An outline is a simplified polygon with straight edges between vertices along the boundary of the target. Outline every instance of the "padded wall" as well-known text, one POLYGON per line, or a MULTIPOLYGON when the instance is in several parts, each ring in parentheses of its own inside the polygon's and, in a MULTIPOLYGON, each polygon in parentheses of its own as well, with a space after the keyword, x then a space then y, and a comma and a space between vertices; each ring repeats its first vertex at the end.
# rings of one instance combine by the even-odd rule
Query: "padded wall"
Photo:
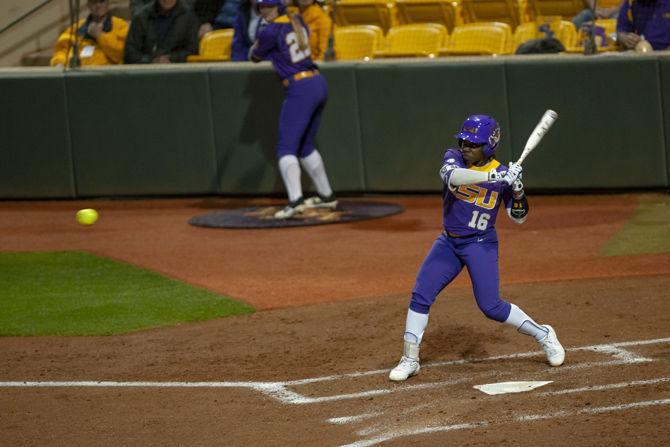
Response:
MULTIPOLYGON (((219 177, 219 193, 284 193, 284 187, 277 169, 276 145, 279 113, 284 96, 284 90, 276 76, 267 66, 249 67, 244 63, 239 69, 221 68, 212 68, 210 72, 213 116, 219 177)), ((333 189, 349 191, 361 191, 365 190, 358 118, 357 89, 355 82, 355 72, 351 66, 334 65, 323 70, 329 85, 329 98, 315 142, 316 147, 322 155, 333 189)), ((307 176, 303 174, 303 183, 308 190, 313 189, 307 176)))
POLYGON ((430 191, 442 189, 439 174, 445 148, 457 146, 453 136, 468 115, 477 113, 494 115, 500 121, 503 138, 499 153, 502 160, 506 160, 510 152, 504 72, 504 66, 500 61, 485 61, 459 64, 442 62, 389 64, 385 63, 372 63, 360 65, 357 70, 360 121, 368 191, 430 191))
MULTIPOLYGON (((670 155, 670 56, 619 56, 585 58, 578 56, 544 57, 475 58, 323 64, 322 71, 329 84, 330 97, 316 140, 335 191, 360 192, 439 191, 442 187, 438 174, 445 148, 457 145, 453 137, 466 115, 477 113, 491 114, 501 122, 502 138, 496 157, 504 163, 517 158, 544 109, 554 108, 560 118, 535 152, 526 160, 524 180, 528 187, 554 190, 669 187, 670 155)), ((56 198, 101 196, 207 194, 285 194, 277 169, 276 146, 278 116, 284 92, 269 64, 244 63, 163 68, 114 68, 61 73, 54 70, 0 71, 0 152, 0 198, 56 198)), ((303 183, 311 188, 306 174, 303 183)))
POLYGON ((529 62, 509 59, 506 65, 514 151, 517 157, 523 149, 525 142, 545 109, 552 108, 559 114, 559 118, 538 148, 527 159, 524 178, 528 187, 556 189, 652 187, 668 186, 665 159, 664 123, 661 104, 658 59, 639 56, 626 58, 606 57, 577 60, 573 59, 529 62))
POLYGON ((660 59, 660 68, 661 76, 663 115, 664 119, 665 149, 666 179, 666 185, 670 187, 670 57, 664 57, 660 59))
POLYGON ((361 111, 359 105, 359 88, 354 64, 339 64, 325 67, 322 71, 329 85, 329 98, 316 139, 316 146, 323 156, 331 183, 335 190, 346 191, 366 191, 366 179, 364 155, 361 131, 361 111))
POLYGON ((60 74, 43 72, 39 74, 0 74, 0 198, 46 198, 75 197, 70 148, 68 116, 66 108, 64 82, 60 74))
POLYGON ((66 78, 69 111, 72 127, 72 144, 78 196, 156 195, 175 194, 204 194, 216 192, 216 168, 207 71, 145 71, 129 72, 104 70, 67 73, 66 78))
POLYGON ((212 68, 210 72, 210 82, 218 174, 218 192, 230 194, 239 193, 267 193, 284 191, 277 169, 275 145, 277 140, 277 124, 283 93, 276 76, 271 70, 254 67, 238 69, 220 69, 212 68))

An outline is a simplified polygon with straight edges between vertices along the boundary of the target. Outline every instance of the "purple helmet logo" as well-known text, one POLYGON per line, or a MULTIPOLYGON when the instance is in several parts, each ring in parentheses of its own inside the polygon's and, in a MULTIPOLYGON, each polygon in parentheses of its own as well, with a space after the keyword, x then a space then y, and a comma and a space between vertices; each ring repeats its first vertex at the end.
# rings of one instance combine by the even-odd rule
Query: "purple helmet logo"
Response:
POLYGON ((497 122, 493 117, 485 115, 471 115, 465 121, 461 127, 461 131, 454 136, 458 139, 467 141, 475 144, 479 144, 483 146, 484 154, 487 158, 493 156, 500 139, 500 128, 497 122))
POLYGON ((499 124, 498 126, 496 122, 496 126, 495 128, 491 133, 489 137, 489 145, 492 147, 496 147, 500 139, 500 129, 499 124))

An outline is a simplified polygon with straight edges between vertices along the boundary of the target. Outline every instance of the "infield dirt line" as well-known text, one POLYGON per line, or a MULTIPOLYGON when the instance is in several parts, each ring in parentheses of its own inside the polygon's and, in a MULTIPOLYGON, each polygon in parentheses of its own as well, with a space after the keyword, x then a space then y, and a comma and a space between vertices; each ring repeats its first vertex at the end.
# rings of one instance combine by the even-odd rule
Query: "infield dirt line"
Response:
POLYGON ((562 418, 587 414, 604 414, 619 411, 664 405, 670 405, 670 399, 661 399, 659 400, 653 400, 636 402, 604 407, 586 408, 570 411, 561 411, 545 414, 534 414, 520 415, 510 418, 494 421, 480 421, 440 426, 431 426, 414 428, 388 432, 376 437, 340 446, 343 447, 368 447, 399 438, 431 433, 473 429, 506 423, 515 422, 519 423, 562 418))
POLYGON ((630 387, 650 385, 666 382, 670 382, 670 377, 662 377, 660 378, 623 382, 612 384, 600 385, 596 385, 578 388, 543 392, 536 394, 540 396, 560 395, 596 391, 603 391, 630 387))
MULTIPOLYGON (((177 381, 167 382, 145 381, 0 381, 0 388, 5 387, 135 387, 178 388, 249 388, 260 392, 285 404, 309 404, 329 401, 358 398, 426 388, 445 386, 463 383, 472 379, 465 379, 404 386, 374 390, 369 390, 356 393, 317 397, 307 397, 286 387, 296 386, 327 381, 332 381, 381 374, 388 374, 388 369, 358 372, 288 381, 268 382, 241 382, 229 381, 195 382, 177 381)), ((588 351, 611 355, 615 360, 580 363, 556 368, 547 368, 544 372, 559 372, 572 369, 581 369, 602 366, 612 366, 653 361, 622 348, 655 344, 670 343, 670 337, 654 339, 631 341, 568 348, 566 351, 588 351)), ((423 367, 440 367, 499 360, 522 358, 543 355, 542 351, 534 351, 475 359, 426 363, 423 367)))

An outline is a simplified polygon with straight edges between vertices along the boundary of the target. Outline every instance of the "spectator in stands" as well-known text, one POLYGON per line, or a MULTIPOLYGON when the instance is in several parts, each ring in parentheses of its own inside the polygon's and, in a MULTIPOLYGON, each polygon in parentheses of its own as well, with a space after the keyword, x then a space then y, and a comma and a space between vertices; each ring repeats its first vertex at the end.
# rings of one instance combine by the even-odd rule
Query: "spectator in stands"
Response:
POLYGON ((195 0, 193 7, 194 12, 198 18, 200 25, 198 36, 199 40, 208 32, 212 31, 214 29, 213 25, 216 17, 224 4, 224 0, 195 0))
POLYGON ((256 0, 242 0, 234 25, 234 34, 231 46, 231 61, 248 61, 250 48, 256 40, 256 37, 262 27, 262 19, 256 6, 256 0))
POLYGON ((583 10, 572 19, 572 21, 578 32, 584 23, 585 24, 593 21, 597 19, 611 19, 617 17, 620 9, 620 2, 607 7, 600 7, 601 2, 598 1, 594 13, 594 0, 586 0, 589 8, 583 10))
POLYGON ((126 21, 120 18, 111 16, 109 12, 109 0, 88 0, 87 5, 89 15, 64 31, 57 40, 53 56, 50 62, 51 66, 62 67, 72 59, 76 39, 79 61, 80 65, 101 65, 118 64, 122 62, 126 37, 128 33, 128 25, 126 21))
MULTIPOLYGON (((155 0, 129 0, 129 6, 131 17, 135 17, 141 10, 148 5, 153 3, 155 0)), ((186 5, 190 8, 193 6, 193 0, 183 0, 186 5)))
POLYGON ((309 29, 310 36, 309 40, 312 60, 323 60, 328 46, 328 42, 332 26, 332 21, 329 16, 315 0, 295 0, 296 3, 305 22, 309 29))
POLYGON ((236 17, 240 8, 240 0, 195 0, 194 11, 198 17, 201 23, 199 33, 199 38, 201 38, 208 32, 219 29, 234 28, 236 17))
POLYGON ((225 0, 225 1, 214 21, 214 29, 233 28, 240 8, 241 0, 225 0))
POLYGON ((198 19, 182 0, 154 0, 153 4, 143 9, 132 20, 126 43, 124 60, 126 64, 143 63, 174 63, 185 62, 188 55, 198 54, 198 19))
POLYGON ((134 17, 139 14, 140 11, 149 4, 154 2, 152 1, 154 0, 130 0, 129 3, 129 7, 131 15, 131 17, 134 17))
POLYGON ((618 16, 617 27, 617 41, 626 49, 634 49, 642 39, 642 35, 655 51, 670 49, 670 0, 624 0, 618 16))

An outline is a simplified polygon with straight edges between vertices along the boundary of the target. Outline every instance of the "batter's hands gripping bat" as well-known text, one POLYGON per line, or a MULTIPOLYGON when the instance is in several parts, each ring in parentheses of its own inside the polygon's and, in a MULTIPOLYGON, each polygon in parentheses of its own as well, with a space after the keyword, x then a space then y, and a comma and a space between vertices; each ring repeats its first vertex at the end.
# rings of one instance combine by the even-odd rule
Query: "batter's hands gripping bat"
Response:
POLYGON ((548 108, 528 139, 522 153, 517 162, 520 166, 527 156, 533 151, 556 120, 559 115, 554 111, 548 108))

